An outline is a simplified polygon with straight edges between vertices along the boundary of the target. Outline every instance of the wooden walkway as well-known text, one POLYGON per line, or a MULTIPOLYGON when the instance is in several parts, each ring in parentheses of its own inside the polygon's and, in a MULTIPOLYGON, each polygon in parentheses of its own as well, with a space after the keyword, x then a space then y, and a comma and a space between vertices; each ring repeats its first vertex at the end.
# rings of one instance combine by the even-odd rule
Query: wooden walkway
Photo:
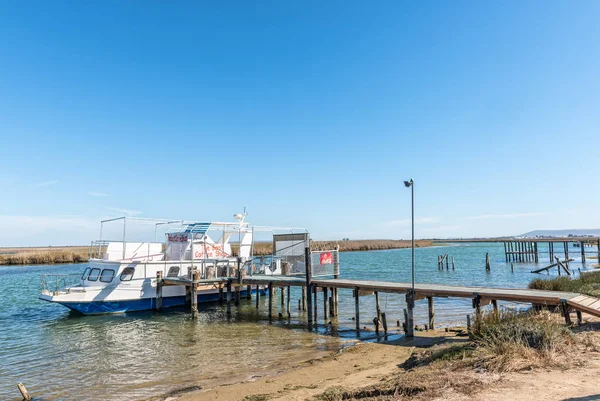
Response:
POLYGON ((493 304, 494 310, 498 308, 497 301, 530 303, 538 308, 551 306, 560 308, 567 324, 570 324, 570 312, 575 311, 580 322, 582 312, 600 318, 600 299, 583 295, 578 293, 509 288, 474 287, 433 284, 416 284, 414 294, 411 290, 411 283, 363 280, 314 278, 307 283, 306 277, 298 276, 278 276, 258 275, 248 276, 241 279, 229 278, 201 279, 197 276, 192 280, 179 277, 175 278, 163 278, 161 274, 157 279, 157 310, 162 306, 162 285, 185 285, 189 292, 192 311, 197 313, 197 306, 194 301, 198 288, 209 285, 219 288, 219 301, 224 302, 226 294, 227 313, 231 315, 231 303, 239 304, 241 289, 245 287, 249 298, 251 290, 255 286, 256 306, 259 307, 260 288, 268 287, 269 319, 272 319, 274 288, 281 287, 281 305, 286 307, 288 317, 290 317, 290 287, 302 287, 302 297, 299 301, 299 309, 308 312, 309 325, 317 321, 318 297, 321 292, 323 305, 322 311, 325 321, 331 316, 338 316, 338 289, 353 290, 356 330, 360 329, 359 297, 367 295, 375 295, 377 314, 376 331, 381 323, 387 332, 387 324, 385 320, 385 313, 380 312, 378 293, 405 294, 407 307, 404 311, 405 315, 405 329, 408 336, 413 336, 413 312, 416 300, 428 299, 429 327, 434 327, 434 298, 446 298, 451 297, 471 299, 476 313, 479 314, 482 306, 493 304))

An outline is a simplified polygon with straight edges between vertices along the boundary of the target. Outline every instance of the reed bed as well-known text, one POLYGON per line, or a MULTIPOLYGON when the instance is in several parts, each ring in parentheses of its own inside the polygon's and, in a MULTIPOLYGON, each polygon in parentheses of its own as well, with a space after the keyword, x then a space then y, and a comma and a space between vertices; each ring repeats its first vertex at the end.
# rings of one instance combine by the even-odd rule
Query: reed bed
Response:
MULTIPOLYGON (((20 265, 43 264, 68 263, 79 263, 88 261, 89 255, 89 247, 49 247, 45 248, 0 248, 0 265, 20 265)), ((314 250, 333 250, 337 245, 342 252, 352 251, 365 251, 407 248, 411 247, 411 241, 405 240, 352 240, 348 241, 311 241, 311 248, 314 250)), ((272 255, 272 242, 255 242, 253 250, 255 256, 272 255)), ((428 240, 418 240, 414 242, 416 247, 424 247, 431 246, 432 242, 428 240)), ((238 255, 239 247, 237 244, 232 244, 232 252, 234 256, 238 255)))
POLYGON ((5 253, 0 254, 0 265, 21 265, 44 264, 71 263, 77 263, 86 262, 89 257, 89 247, 66 247, 64 248, 41 248, 36 250, 35 248, 22 248, 18 249, 4 250, 5 253))
POLYGON ((529 285, 530 289, 573 292, 578 292, 589 296, 600 297, 600 271, 591 271, 583 274, 576 278, 572 279, 566 276, 549 279, 544 279, 540 278, 532 280, 529 285))

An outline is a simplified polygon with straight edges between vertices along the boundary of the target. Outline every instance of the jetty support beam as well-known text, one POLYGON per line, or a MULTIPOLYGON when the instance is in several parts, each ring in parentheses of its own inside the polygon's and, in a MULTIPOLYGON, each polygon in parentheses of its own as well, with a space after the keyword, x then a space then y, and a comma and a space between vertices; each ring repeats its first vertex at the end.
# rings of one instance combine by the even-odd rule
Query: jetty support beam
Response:
POLYGON ((163 272, 161 271, 157 271, 156 276, 156 302, 155 307, 157 311, 160 311, 162 307, 163 299, 163 272))
POLYGON ((406 337, 414 337, 414 314, 415 298, 412 289, 406 294, 407 313, 406 320, 406 337))

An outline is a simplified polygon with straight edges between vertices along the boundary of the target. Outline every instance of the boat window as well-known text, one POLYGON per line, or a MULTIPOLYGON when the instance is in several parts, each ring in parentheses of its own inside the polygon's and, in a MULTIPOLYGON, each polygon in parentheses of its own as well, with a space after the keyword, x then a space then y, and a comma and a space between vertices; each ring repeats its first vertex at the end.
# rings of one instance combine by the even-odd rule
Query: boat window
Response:
POLYGON ((100 276, 100 280, 101 282, 110 283, 113 279, 115 275, 115 271, 112 269, 104 269, 101 274, 100 276))
POLYGON ((179 274, 179 270, 180 270, 179 266, 171 266, 169 269, 167 276, 168 277, 177 277, 179 274))
POLYGON ((82 280, 86 280, 91 270, 90 266, 89 268, 88 266, 83 273, 81 278, 82 280))
POLYGON ((124 269, 120 276, 120 280, 123 281, 128 281, 132 280, 134 274, 135 268, 132 267, 128 267, 124 269))
POLYGON ((89 281, 97 281, 100 274, 100 269, 98 268, 92 268, 90 272, 88 278, 89 281))

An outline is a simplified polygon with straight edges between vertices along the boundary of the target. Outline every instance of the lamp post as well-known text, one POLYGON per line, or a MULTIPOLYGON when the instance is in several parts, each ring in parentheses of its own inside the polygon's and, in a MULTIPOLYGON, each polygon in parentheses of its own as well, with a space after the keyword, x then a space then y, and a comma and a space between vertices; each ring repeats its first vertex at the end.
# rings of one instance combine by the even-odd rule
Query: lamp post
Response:
POLYGON ((404 181, 404 183, 407 188, 411 187, 411 211, 412 219, 411 217, 412 227, 412 283, 411 290, 410 294, 407 294, 406 300, 407 304, 406 317, 406 337, 414 337, 414 328, 413 324, 414 322, 413 315, 415 296, 415 254, 414 231, 414 182, 411 177, 410 181, 404 181))
POLYGON ((411 188, 411 209, 412 237, 412 241, 411 245, 412 251, 412 290, 413 296, 415 289, 415 251, 414 228, 414 181, 411 177, 410 181, 404 181, 405 187, 411 188))

